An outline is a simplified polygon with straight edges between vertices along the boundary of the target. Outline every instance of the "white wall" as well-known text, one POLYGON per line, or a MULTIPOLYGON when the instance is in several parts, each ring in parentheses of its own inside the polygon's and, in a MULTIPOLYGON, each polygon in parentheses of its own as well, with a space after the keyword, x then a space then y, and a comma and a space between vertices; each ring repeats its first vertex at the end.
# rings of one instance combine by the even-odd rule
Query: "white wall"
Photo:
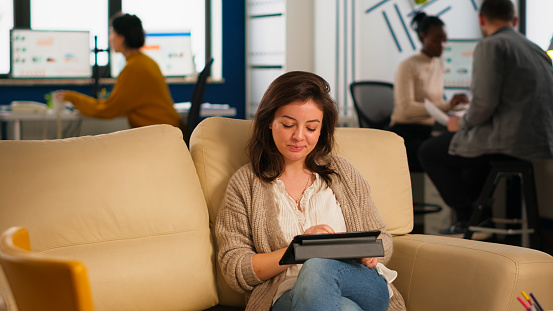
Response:
POLYGON ((527 21, 526 22, 526 31, 527 37, 541 47, 542 49, 547 50, 551 42, 553 34, 553 18, 550 16, 553 12, 553 1, 547 0, 526 0, 527 5, 526 10, 527 21))
POLYGON ((315 42, 313 33, 314 21, 314 7, 313 0, 246 0, 246 44, 247 56, 246 60, 247 96, 246 118, 252 118, 267 88, 272 81, 285 72, 295 70, 313 71, 314 65, 313 51, 315 42))
POLYGON ((334 96, 336 96, 337 82, 337 64, 336 60, 337 54, 337 32, 338 22, 336 14, 337 0, 314 0, 314 71, 325 79, 330 85, 334 96))

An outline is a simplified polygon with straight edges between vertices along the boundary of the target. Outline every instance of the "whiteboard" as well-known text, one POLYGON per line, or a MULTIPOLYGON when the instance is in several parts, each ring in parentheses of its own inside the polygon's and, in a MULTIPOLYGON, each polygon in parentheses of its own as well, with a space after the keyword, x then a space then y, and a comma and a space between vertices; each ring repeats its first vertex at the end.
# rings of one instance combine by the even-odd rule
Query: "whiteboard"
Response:
POLYGON ((55 31, 20 29, 12 29, 10 32, 10 74, 12 78, 90 78, 92 74, 92 69, 90 63, 91 50, 89 46, 89 31, 55 31))

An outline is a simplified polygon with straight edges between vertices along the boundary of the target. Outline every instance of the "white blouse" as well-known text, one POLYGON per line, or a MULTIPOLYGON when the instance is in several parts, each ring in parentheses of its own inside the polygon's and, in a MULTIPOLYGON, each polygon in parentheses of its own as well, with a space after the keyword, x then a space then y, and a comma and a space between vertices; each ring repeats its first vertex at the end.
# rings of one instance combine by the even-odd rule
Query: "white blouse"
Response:
MULTIPOLYGON (((336 233, 347 231, 345 222, 341 208, 332 190, 318 174, 314 172, 315 180, 304 192, 300 200, 300 204, 301 212, 297 207, 297 203, 289 194, 285 188, 284 182, 277 178, 273 183, 273 191, 275 195, 275 200, 279 209, 278 220, 282 231, 284 235, 285 240, 290 241, 297 235, 303 234, 306 229, 316 225, 325 224, 331 227, 336 233)), ((279 297, 292 288, 295 283, 300 270, 303 264, 296 264, 291 266, 286 270, 285 279, 280 285, 273 299, 273 305, 279 297)), ((378 272, 390 283, 395 279, 397 272, 387 269, 383 264, 379 263, 377 267, 378 272)), ((389 286, 389 291, 391 294, 391 289, 389 286)))
MULTIPOLYGON (((275 199, 279 209, 278 220, 286 241, 291 241, 297 235, 303 234, 305 230, 315 225, 324 224, 328 225, 336 232, 346 232, 346 227, 344 218, 340 207, 332 191, 318 174, 314 173, 316 178, 314 182, 305 190, 300 200, 300 204, 301 212, 297 207, 296 201, 288 193, 285 188, 284 182, 277 178, 273 183, 273 190, 275 194, 275 199)), ((294 285, 302 265, 303 264, 296 264, 289 267, 286 271, 285 279, 280 285, 273 299, 273 305, 277 299, 294 285)))

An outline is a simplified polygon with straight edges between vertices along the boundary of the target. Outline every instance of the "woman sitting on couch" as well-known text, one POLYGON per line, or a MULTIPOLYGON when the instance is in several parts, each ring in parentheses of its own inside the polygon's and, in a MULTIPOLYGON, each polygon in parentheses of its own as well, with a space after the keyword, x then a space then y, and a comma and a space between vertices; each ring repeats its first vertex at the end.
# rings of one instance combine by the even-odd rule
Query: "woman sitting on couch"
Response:
POLYGON ((216 235, 219 248, 218 259, 227 283, 234 289, 248 295, 247 310, 405 310, 404 302, 399 292, 390 284, 397 274, 384 266, 392 255, 392 239, 379 215, 370 195, 369 186, 357 170, 343 158, 331 155, 337 118, 336 104, 330 96, 328 83, 317 75, 306 72, 289 72, 279 77, 269 86, 254 117, 253 132, 247 147, 247 152, 251 162, 238 170, 229 182, 225 198, 216 222, 216 235), (380 230, 385 253, 383 258, 360 258, 353 260, 309 259, 302 265, 279 265, 279 261, 294 236, 302 234, 317 234, 380 230))

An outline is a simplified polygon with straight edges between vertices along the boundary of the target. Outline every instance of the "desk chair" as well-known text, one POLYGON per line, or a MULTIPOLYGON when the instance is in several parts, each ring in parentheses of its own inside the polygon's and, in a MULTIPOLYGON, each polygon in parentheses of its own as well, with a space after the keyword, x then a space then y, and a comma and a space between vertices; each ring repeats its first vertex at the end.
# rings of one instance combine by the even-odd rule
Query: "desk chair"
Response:
POLYGON ((353 100, 354 105, 358 118, 359 127, 364 128, 385 129, 389 129, 390 119, 394 106, 393 84, 387 82, 373 81, 357 81, 350 84, 350 90, 353 100))
POLYGON ((475 208, 473 212, 466 233, 465 231, 464 239, 471 239, 474 232, 485 232, 502 235, 521 235, 521 245, 525 247, 530 247, 538 250, 541 248, 538 204, 534 177, 533 166, 532 162, 521 160, 509 160, 505 161, 491 162, 491 168, 481 193, 475 204, 475 208), (510 178, 517 177, 520 179, 520 188, 522 196, 520 204, 520 209, 521 219, 513 218, 502 218, 492 217, 491 221, 493 224, 516 225, 519 229, 490 227, 478 225, 484 220, 484 215, 492 210, 492 197, 497 185, 502 178, 510 178))
POLYGON ((19 311, 33 311, 37 310, 54 311, 93 311, 93 304, 86 269, 80 262, 53 258, 43 254, 30 252, 30 242, 28 230, 20 227, 11 227, 2 234, 0 242, 0 264, 3 268, 13 293, 19 311))
POLYGON ((193 92, 191 103, 191 107, 187 117, 185 139, 187 146, 189 145, 190 136, 195 128, 200 122, 200 114, 201 106, 203 99, 205 89, 207 77, 209 76, 211 66, 214 60, 213 58, 209 58, 206 62, 205 67, 199 75, 195 86, 193 92))
MULTIPOLYGON (((350 90, 353 100, 354 105, 358 118, 359 127, 366 128, 371 128, 385 130, 390 130, 391 115, 394 107, 394 92, 392 83, 377 81, 355 81, 350 84, 350 90)), ((442 206, 421 202, 413 202, 414 214, 418 215, 438 212, 442 210, 442 206)), ((424 172, 412 171, 411 172, 422 173, 424 172)))

